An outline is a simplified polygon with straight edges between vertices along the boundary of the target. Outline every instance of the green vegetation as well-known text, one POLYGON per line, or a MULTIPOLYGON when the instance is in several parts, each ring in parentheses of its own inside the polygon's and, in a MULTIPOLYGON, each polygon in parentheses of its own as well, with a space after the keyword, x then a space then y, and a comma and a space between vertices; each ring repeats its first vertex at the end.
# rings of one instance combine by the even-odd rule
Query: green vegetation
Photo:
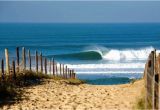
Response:
MULTIPOLYGON (((8 104, 16 102, 22 100, 22 95, 24 96, 23 86, 24 87, 33 85, 37 84, 41 84, 39 83, 43 82, 43 79, 49 79, 53 78, 52 76, 43 74, 41 73, 36 73, 32 71, 26 71, 28 70, 21 72, 20 72, 16 74, 16 80, 15 78, 14 80, 12 75, 8 76, 5 76, 5 80, 4 81, 0 81, 0 106, 2 106, 4 104, 8 104)), ((1 76, 0 79, 2 79, 1 76)))
POLYGON ((85 82, 85 81, 77 79, 68 79, 67 82, 68 84, 73 85, 78 85, 86 83, 85 82))
POLYGON ((140 78, 138 79, 131 79, 130 83, 133 84, 137 81, 142 79, 140 78))
POLYGON ((141 109, 139 110, 145 109, 145 97, 142 97, 138 99, 135 109, 141 109))
POLYGON ((4 83, 0 83, 0 100, 1 102, 7 100, 12 99, 10 100, 14 100, 14 98, 20 99, 19 98, 20 94, 18 94, 18 89, 17 91, 16 85, 12 84, 14 83, 8 82, 2 82, 4 83))
MULTIPOLYGON (((38 73, 31 71, 26 71, 28 70, 24 71, 23 71, 16 74, 16 80, 15 78, 14 80, 12 75, 9 76, 5 76, 5 80, 3 81, 1 80, 0 83, 0 106, 3 106, 4 104, 8 104, 16 102, 22 100, 22 95, 24 100, 24 98, 28 98, 25 96, 23 87, 35 85, 40 84, 45 81, 43 80, 46 79, 50 79, 59 80, 63 80, 67 83, 73 85, 78 85, 83 83, 85 82, 78 79, 63 79, 62 77, 49 75, 47 74, 38 73)), ((1 77, 0 75, 0 80, 1 78, 2 79, 1 77)))
MULTIPOLYGON (((145 109, 145 88, 143 88, 141 92, 141 96, 137 98, 137 101, 134 107, 133 107, 135 110, 140 109, 141 110, 145 109)), ((142 86, 144 86, 143 84, 142 86)))

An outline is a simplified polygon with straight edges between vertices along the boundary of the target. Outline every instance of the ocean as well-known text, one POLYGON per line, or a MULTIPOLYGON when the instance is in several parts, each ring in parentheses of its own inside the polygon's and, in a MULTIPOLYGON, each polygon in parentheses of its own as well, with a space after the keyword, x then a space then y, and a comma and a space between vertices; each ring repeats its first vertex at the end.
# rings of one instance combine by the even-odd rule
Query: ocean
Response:
POLYGON ((100 24, 96 23, 92 24, 82 24, 74 23, 76 24, 62 23, 0 23, 0 58, 4 58, 4 49, 8 47, 10 57, 15 58, 15 49, 17 46, 21 47, 25 47, 31 50, 31 52, 34 56, 35 50, 43 53, 43 55, 49 58, 54 57, 56 61, 66 64, 71 68, 75 69, 77 74, 78 78, 85 80, 91 84, 116 84, 127 83, 131 80, 129 79, 140 78, 143 76, 144 66, 150 52, 156 48, 158 52, 160 49, 160 24, 156 23, 108 23, 100 24))

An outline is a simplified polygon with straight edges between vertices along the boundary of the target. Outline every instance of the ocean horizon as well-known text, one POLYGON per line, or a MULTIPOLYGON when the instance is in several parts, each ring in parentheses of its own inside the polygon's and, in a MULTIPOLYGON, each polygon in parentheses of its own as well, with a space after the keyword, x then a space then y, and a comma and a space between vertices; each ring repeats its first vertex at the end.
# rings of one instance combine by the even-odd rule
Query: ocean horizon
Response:
MULTIPOLYGON (((35 50, 42 52, 44 57, 45 56, 48 58, 55 58, 55 60, 61 63, 68 65, 68 67, 73 69, 76 71, 78 78, 85 80, 91 80, 108 79, 115 78, 116 80, 121 78, 120 82, 124 83, 128 83, 128 79, 141 78, 143 75, 144 67, 147 59, 150 52, 155 49, 160 50, 160 41, 159 37, 160 33, 160 23, 81 23, 20 23, 0 23, 0 58, 4 58, 4 49, 8 47, 10 57, 14 59, 16 55, 15 56, 15 51, 16 47, 24 47, 31 50, 32 56, 34 56, 35 50)), ((112 83, 106 81, 107 85, 112 83)), ((116 82, 112 84, 117 84, 116 82)))

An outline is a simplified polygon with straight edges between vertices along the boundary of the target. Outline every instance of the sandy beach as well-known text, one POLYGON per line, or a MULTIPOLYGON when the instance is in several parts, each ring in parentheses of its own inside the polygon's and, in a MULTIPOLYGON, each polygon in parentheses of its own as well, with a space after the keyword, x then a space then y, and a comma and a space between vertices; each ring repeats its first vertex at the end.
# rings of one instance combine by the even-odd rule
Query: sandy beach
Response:
POLYGON ((99 110, 114 109, 121 110, 128 109, 132 109, 137 99, 141 94, 141 91, 143 87, 143 80, 141 80, 137 81, 132 84, 112 85, 102 85, 104 86, 92 85, 85 84, 77 85, 70 85, 64 81, 46 80, 43 84, 35 86, 29 87, 24 88, 25 93, 24 93, 28 98, 19 102, 9 106, 9 105, 4 106, 3 109, 23 109, 27 110, 40 109, 46 109, 46 110, 50 109, 59 110, 59 109, 64 110, 99 110))

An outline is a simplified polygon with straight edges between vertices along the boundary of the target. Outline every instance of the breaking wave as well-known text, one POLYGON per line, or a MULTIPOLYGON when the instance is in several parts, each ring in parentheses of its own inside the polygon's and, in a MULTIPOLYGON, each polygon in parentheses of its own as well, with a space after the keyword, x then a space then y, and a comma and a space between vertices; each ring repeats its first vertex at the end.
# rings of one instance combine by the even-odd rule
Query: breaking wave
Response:
MULTIPOLYGON (((62 58, 62 59, 66 58, 73 59, 77 59, 78 61, 78 63, 69 63, 67 64, 69 68, 71 68, 75 69, 77 73, 82 74, 102 74, 121 73, 119 74, 126 73, 143 73, 144 69, 144 66, 148 57, 149 53, 155 49, 152 46, 143 48, 135 49, 111 49, 104 47, 97 46, 95 47, 90 47, 81 52, 73 53, 66 54, 54 55, 54 57, 62 58), (92 62, 88 62, 84 60, 95 60, 92 62), (85 61, 80 61, 83 60, 85 61)), ((160 51, 158 50, 157 50, 158 52, 160 51)))
POLYGON ((100 59, 112 61, 112 60, 115 61, 119 61, 136 60, 143 60, 147 59, 148 56, 151 51, 155 49, 153 47, 149 47, 138 49, 122 49, 124 50, 116 49, 111 49, 103 47, 104 48, 100 47, 97 47, 93 49, 89 49, 81 52, 73 53, 66 54, 54 55, 56 57, 65 58, 69 58, 73 59, 71 58, 82 60, 100 60, 100 59))

